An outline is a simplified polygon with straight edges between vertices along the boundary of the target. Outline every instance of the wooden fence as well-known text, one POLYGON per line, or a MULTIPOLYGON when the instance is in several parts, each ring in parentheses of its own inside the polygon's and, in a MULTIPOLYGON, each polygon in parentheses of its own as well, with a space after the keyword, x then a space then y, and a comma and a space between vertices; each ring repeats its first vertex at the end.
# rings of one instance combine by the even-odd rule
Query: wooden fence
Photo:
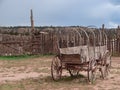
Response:
MULTIPOLYGON (((63 36, 61 37, 66 38, 66 34, 69 29, 75 28, 77 27, 62 27, 60 28, 45 28, 42 30, 38 30, 36 33, 36 31, 30 36, 25 36, 11 35, 7 35, 1 34, 0 37, 0 55, 14 55, 31 54, 56 54, 58 51, 56 41, 58 37, 59 37, 58 32, 63 31, 61 32, 65 32, 63 36), (11 41, 10 39, 11 37, 11 41)), ((120 56, 120 29, 119 27, 116 29, 105 29, 104 27, 104 30, 107 35, 108 38, 107 45, 108 50, 112 52, 112 54, 116 56, 120 56)), ((80 43, 76 40, 76 44, 80 43)), ((77 37, 76 35, 76 39, 79 39, 77 37)), ((79 27, 82 28, 84 29, 84 27, 79 27)), ((103 28, 101 29, 102 31, 103 29, 103 28)), ((73 39, 71 38, 70 38, 71 40, 73 39)), ((72 38, 72 35, 71 36, 72 38)))
POLYGON ((108 36, 108 50, 111 51, 114 56, 120 56, 120 28, 119 27, 116 29, 112 30, 108 30, 106 31, 108 36))
MULTIPOLYGON (((33 49, 32 47, 32 53, 35 54, 54 54, 58 52, 57 48, 56 39, 56 38, 59 36, 55 34, 61 30, 66 32, 68 28, 61 28, 63 29, 58 30, 60 29, 54 30, 55 29, 49 30, 44 30, 40 33, 38 35, 34 35, 34 37, 32 45, 33 49), (37 41, 34 41, 35 40, 37 41)), ((107 35, 108 40, 107 43, 107 47, 108 49, 113 55, 118 56, 120 55, 120 30, 118 26, 118 29, 104 29, 104 30, 107 35)), ((64 36, 68 36, 66 35, 61 36, 64 38, 64 37, 67 38, 64 36)), ((75 42, 78 43, 80 42, 75 42)))

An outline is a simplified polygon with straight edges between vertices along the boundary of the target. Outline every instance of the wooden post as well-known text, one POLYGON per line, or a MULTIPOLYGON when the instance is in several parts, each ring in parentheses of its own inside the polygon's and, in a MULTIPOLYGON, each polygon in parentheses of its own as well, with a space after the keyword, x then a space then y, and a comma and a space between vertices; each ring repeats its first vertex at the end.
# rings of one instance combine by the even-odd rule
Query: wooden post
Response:
POLYGON ((102 30, 104 31, 105 26, 106 25, 102 24, 102 30))
POLYGON ((31 30, 32 28, 31 33, 34 31, 34 23, 33 16, 33 12, 31 8, 31 14, 30 18, 31 22, 31 30))
POLYGON ((103 33, 104 31, 105 26, 106 25, 102 24, 102 45, 106 44, 104 42, 104 38, 105 38, 103 33))
POLYGON ((33 54, 34 54, 34 47, 33 43, 34 39, 34 32, 33 34, 34 30, 34 23, 33 16, 33 12, 31 8, 30 12, 30 16, 31 26, 31 33, 30 31, 31 39, 31 49, 30 53, 33 54))
POLYGON ((119 55, 120 53, 120 26, 118 26, 117 31, 117 51, 119 55))

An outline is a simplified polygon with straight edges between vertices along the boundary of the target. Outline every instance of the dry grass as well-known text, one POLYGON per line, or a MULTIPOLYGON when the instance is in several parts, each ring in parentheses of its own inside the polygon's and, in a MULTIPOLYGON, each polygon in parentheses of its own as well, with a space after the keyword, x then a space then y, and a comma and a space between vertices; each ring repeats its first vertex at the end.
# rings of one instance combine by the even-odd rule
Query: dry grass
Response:
POLYGON ((78 77, 71 78, 68 72, 65 71, 63 72, 66 72, 66 75, 63 75, 61 80, 60 80, 56 82, 52 80, 50 72, 51 61, 53 57, 54 56, 49 56, 45 57, 31 58, 19 60, 0 60, 0 67, 1 65, 0 72, 0 90, 120 90, 120 81, 119 83, 120 77, 120 63, 118 63, 120 59, 120 58, 111 58, 115 61, 112 64, 111 73, 108 78, 104 80, 100 79, 96 79, 98 80, 93 84, 89 84, 86 79, 86 77, 80 74, 78 77))

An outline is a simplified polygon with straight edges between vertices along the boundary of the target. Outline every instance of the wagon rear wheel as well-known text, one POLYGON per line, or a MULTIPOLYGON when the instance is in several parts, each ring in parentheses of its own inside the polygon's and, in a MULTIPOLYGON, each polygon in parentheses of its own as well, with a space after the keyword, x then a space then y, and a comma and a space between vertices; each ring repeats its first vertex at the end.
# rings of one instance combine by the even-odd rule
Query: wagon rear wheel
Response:
POLYGON ((106 66, 107 76, 109 74, 111 66, 111 55, 109 51, 109 54, 106 59, 106 66))
POLYGON ((88 67, 87 76, 88 74, 88 81, 92 83, 96 80, 97 74, 97 70, 98 70, 96 61, 92 60, 94 61, 90 61, 88 67))
POLYGON ((101 72, 101 76, 104 80, 107 75, 107 71, 106 66, 101 66, 100 70, 101 72))
POLYGON ((55 56, 52 61, 51 66, 51 73, 53 80, 57 81, 58 80, 61 78, 62 72, 62 68, 61 61, 58 56, 55 56))
POLYGON ((111 56, 110 52, 108 52, 104 55, 103 60, 104 62, 102 66, 101 67, 101 75, 103 79, 105 79, 109 73, 110 72, 111 62, 111 56))

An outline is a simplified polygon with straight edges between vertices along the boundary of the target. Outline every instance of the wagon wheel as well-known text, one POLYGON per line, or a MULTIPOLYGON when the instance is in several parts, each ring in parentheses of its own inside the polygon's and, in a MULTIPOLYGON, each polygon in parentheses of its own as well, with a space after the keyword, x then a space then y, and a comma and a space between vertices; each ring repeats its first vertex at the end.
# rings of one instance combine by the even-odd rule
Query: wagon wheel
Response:
POLYGON ((61 78, 62 72, 62 68, 61 61, 58 56, 55 56, 52 61, 51 66, 51 73, 53 80, 57 81, 58 80, 61 78))
POLYGON ((106 66, 107 76, 109 74, 111 65, 111 56, 110 51, 106 59, 106 66))
POLYGON ((96 80, 97 72, 98 69, 96 61, 93 60, 89 62, 87 74, 88 76, 88 81, 92 83, 96 80))
POLYGON ((100 69, 102 78, 105 79, 109 73, 110 72, 111 62, 111 56, 110 52, 108 52, 104 55, 103 59, 103 63, 104 62, 101 67, 100 69))
POLYGON ((68 70, 69 72, 71 77, 76 76, 78 76, 79 72, 79 70, 74 70, 70 69, 68 70))
POLYGON ((105 78, 107 75, 107 71, 106 66, 101 66, 100 70, 102 79, 106 79, 105 78))

